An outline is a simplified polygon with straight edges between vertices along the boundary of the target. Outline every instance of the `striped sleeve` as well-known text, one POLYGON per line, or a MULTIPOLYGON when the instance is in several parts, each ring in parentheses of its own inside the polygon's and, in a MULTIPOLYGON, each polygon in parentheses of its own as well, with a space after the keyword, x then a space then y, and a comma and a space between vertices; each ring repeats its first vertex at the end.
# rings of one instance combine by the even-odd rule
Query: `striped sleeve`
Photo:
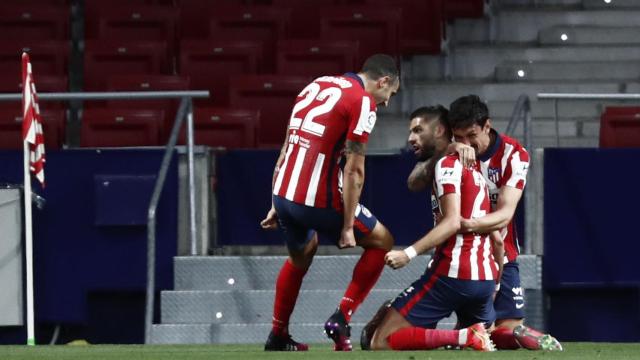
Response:
POLYGON ((508 186, 523 190, 526 184, 526 179, 529 166, 529 156, 526 150, 522 147, 519 147, 512 152, 506 165, 504 174, 505 178, 503 183, 508 186))
POLYGON ((462 177, 462 164, 455 158, 446 156, 440 159, 436 165, 435 178, 434 180, 436 184, 437 197, 439 198, 446 194, 455 193, 459 195, 461 193, 460 189, 462 177))

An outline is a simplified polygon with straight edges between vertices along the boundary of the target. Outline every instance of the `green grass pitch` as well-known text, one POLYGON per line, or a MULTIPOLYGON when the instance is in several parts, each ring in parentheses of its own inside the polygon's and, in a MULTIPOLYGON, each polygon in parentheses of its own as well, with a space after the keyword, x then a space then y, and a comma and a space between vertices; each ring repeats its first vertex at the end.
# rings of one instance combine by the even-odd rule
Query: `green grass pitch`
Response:
POLYGON ((309 352, 303 353, 264 352, 261 345, 136 345, 38 346, 33 347, 21 346, 0 346, 0 359, 59 359, 72 360, 113 359, 152 360, 159 359, 184 360, 249 359, 267 360, 272 359, 329 359, 333 360, 346 359, 382 359, 405 360, 492 359, 528 359, 532 360, 561 359, 586 360, 591 359, 605 360, 640 359, 640 343, 628 344, 596 343, 564 343, 565 352, 545 352, 521 350, 513 351, 500 351, 492 353, 482 353, 469 350, 445 350, 398 352, 367 352, 356 350, 350 353, 334 353, 328 344, 319 344, 312 346, 309 352))

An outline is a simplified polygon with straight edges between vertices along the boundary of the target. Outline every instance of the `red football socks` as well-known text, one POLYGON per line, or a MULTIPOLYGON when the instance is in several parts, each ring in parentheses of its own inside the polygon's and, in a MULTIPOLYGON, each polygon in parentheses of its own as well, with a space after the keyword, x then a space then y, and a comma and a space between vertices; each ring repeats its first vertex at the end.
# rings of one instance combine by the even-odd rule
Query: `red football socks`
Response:
POLYGON ((288 326, 290 317, 294 309, 298 295, 306 270, 300 269, 291 264, 287 258, 281 269, 276 282, 276 287, 272 325, 272 331, 278 335, 283 335, 288 333, 288 326))
POLYGON ((507 328, 503 327, 497 327, 491 334, 490 336, 497 349, 504 350, 512 350, 520 348, 520 346, 515 337, 512 329, 507 328))
MULTIPOLYGON (((426 350, 435 349, 447 345, 462 345, 459 338, 460 330, 448 330, 428 329, 417 327, 406 327, 398 330, 391 334, 387 339, 390 348, 394 350, 426 350)), ((465 341, 466 343, 466 334, 465 341)))
POLYGON ((388 250, 377 248, 365 249, 353 271, 352 279, 339 305, 340 310, 344 316, 347 322, 350 322, 351 317, 357 308, 364 300, 377 281, 384 267, 384 257, 388 250))

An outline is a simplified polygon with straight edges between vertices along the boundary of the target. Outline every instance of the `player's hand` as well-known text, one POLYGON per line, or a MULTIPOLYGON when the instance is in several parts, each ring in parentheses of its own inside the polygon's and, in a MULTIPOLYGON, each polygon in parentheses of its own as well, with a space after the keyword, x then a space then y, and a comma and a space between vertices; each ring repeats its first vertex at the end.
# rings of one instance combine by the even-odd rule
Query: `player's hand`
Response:
POLYGON ((472 167, 476 161, 476 157, 475 150, 473 147, 466 145, 462 143, 454 142, 452 144, 454 148, 454 152, 458 153, 461 162, 464 167, 472 167))
POLYGON ((410 259, 403 250, 390 250, 385 256, 385 263, 389 266, 394 269, 398 269, 403 267, 409 263, 410 259))
POLYGON ((338 248, 341 249, 347 248, 351 248, 356 246, 356 242, 355 237, 353 232, 353 228, 342 228, 340 239, 338 243, 338 248))
POLYGON ((260 223, 261 227, 264 229, 270 230, 274 230, 278 228, 278 218, 277 213, 274 207, 272 206, 267 215, 260 223))
POLYGON ((478 228, 477 227, 477 221, 474 219, 468 219, 462 218, 460 222, 461 228, 461 232, 463 233, 470 232, 474 232, 474 229, 478 228))

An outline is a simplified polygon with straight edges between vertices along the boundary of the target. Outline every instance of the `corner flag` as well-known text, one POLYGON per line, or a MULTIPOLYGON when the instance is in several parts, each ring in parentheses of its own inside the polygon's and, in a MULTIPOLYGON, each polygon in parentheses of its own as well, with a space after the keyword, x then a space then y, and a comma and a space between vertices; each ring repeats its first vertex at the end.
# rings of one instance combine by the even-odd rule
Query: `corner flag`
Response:
POLYGON ((28 53, 23 53, 22 57, 23 111, 23 124, 22 133, 23 139, 27 144, 29 160, 30 170, 43 186, 45 185, 44 176, 45 149, 44 144, 44 137, 42 127, 42 120, 38 104, 38 100, 30 61, 28 53))

